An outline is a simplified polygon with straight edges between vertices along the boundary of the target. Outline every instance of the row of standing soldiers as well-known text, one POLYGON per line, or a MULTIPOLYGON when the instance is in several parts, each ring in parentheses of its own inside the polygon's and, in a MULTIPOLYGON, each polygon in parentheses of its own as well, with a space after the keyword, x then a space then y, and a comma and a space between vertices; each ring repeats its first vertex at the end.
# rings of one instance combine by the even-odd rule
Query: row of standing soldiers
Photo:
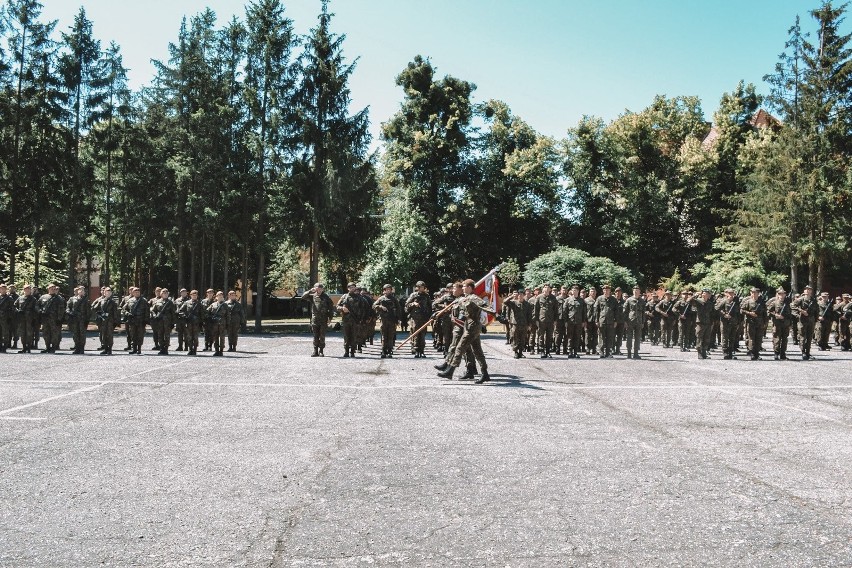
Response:
POLYGON ((621 354, 621 344, 626 338, 628 358, 638 359, 639 342, 649 338, 653 345, 661 343, 666 347, 680 346, 682 352, 695 348, 700 358, 707 358, 710 348, 721 342, 725 359, 734 358, 741 338, 745 337, 750 357, 759 360, 762 343, 769 325, 773 325, 773 346, 776 359, 786 359, 787 340, 792 330, 796 343, 800 345, 803 359, 812 359, 811 346, 815 336, 821 349, 829 349, 828 340, 832 327, 836 330, 836 342, 848 351, 852 303, 847 293, 832 303, 826 292, 815 298, 811 287, 807 286, 802 294, 790 300, 782 287, 772 299, 753 287, 747 297, 741 299, 732 288, 717 297, 708 288, 696 294, 691 291, 683 291, 678 300, 667 290, 659 300, 655 292, 642 293, 637 286, 632 297, 625 297, 618 287, 611 296, 608 285, 603 286, 603 294, 599 296, 593 287, 587 293, 578 286, 561 288, 558 292, 547 284, 540 288, 514 292, 503 306, 503 314, 508 316, 507 343, 512 343, 516 358, 522 358, 524 352, 536 352, 545 358, 556 352, 579 358, 580 354, 599 354, 603 358, 621 354))
POLYGON ((207 290, 207 298, 198 301, 198 291, 187 292, 184 288, 173 301, 167 289, 157 288, 153 298, 142 297, 140 288, 131 287, 127 296, 117 300, 109 286, 101 287, 101 295, 93 301, 89 301, 84 287, 78 286, 67 301, 59 292, 55 284, 49 285, 45 294, 39 296, 32 285, 26 284, 20 296, 14 288, 0 284, 0 352, 5 353, 10 347, 16 350, 19 339, 22 345, 19 353, 30 353, 37 345, 39 334, 44 337, 45 347, 41 353, 54 353, 61 348, 62 326, 66 323, 74 344, 72 354, 84 354, 88 326, 93 320, 97 325, 101 344, 99 348, 102 355, 112 355, 115 329, 124 323, 127 336, 127 352, 140 355, 147 325, 151 327, 154 339, 154 348, 160 355, 168 355, 172 330, 177 329, 178 351, 187 351, 189 355, 196 355, 199 334, 203 329, 205 336, 205 352, 215 348, 215 355, 222 355, 226 336, 229 341, 229 351, 236 351, 239 329, 246 324, 245 311, 233 291, 229 292, 229 299, 225 300, 224 293, 207 290))

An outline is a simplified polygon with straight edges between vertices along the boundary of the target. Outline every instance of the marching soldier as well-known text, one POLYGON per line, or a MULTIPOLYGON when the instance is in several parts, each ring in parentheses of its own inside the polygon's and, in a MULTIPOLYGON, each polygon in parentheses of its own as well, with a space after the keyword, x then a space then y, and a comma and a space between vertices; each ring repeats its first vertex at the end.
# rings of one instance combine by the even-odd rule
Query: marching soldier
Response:
POLYGON ((626 317, 624 313, 624 308, 625 300, 623 292, 620 287, 616 287, 615 292, 615 298, 617 303, 616 316, 616 323, 614 339, 614 354, 621 355, 621 346, 624 339, 626 328, 626 317))
POLYGON ((228 352, 236 352, 240 329, 246 325, 247 321, 245 311, 242 304, 237 298, 235 290, 230 290, 226 302, 229 309, 228 332, 228 352))
POLYGON ((617 321, 616 319, 618 306, 616 301, 611 292, 611 288, 609 284, 603 284, 603 295, 598 298, 595 303, 595 313, 597 326, 599 331, 600 351, 600 358, 613 358, 612 352, 614 344, 614 334, 617 321))
POLYGON ((841 351, 850 351, 850 321, 852 321, 852 296, 845 292, 842 296, 842 301, 836 311, 837 326, 841 341, 841 351))
POLYGON ((74 295, 68 301, 66 307, 66 318, 68 322, 68 327, 74 342, 74 348, 71 354, 84 354, 85 350, 86 334, 91 312, 90 304, 85 296, 85 288, 82 286, 77 286, 74 290, 74 295))
POLYGON ((766 307, 768 315, 773 324, 773 342, 774 356, 775 360, 787 360, 786 353, 792 319, 792 313, 790 305, 787 301, 786 291, 780 286, 776 291, 776 296, 767 303, 766 307))
POLYGON ((324 356, 325 339, 328 323, 333 318, 335 307, 331 299, 325 291, 324 285, 320 283, 315 283, 314 287, 310 290, 306 291, 302 296, 302 300, 310 302, 311 320, 311 327, 313 334, 313 344, 314 350, 311 357, 324 356))
POLYGON ((802 360, 811 360, 815 358, 810 354, 811 344, 813 339, 815 323, 819 313, 819 307, 816 300, 813 295, 813 290, 811 286, 807 285, 804 290, 804 293, 792 303, 791 308, 792 313, 798 320, 799 343, 802 355, 802 360))
POLYGON ((367 287, 361 286, 361 292, 363 320, 361 323, 362 336, 359 345, 358 352, 362 354, 362 347, 368 343, 373 346, 377 316, 373 308, 374 300, 367 287))
MULTIPOLYGON (((426 290, 425 282, 419 280, 415 285, 415 291, 407 299, 404 306, 406 312, 413 322, 414 329, 411 331, 417 330, 429 321, 431 313, 431 301, 426 290)), ((412 342, 411 351, 415 358, 425 358, 425 331, 418 334, 414 341, 412 342)))
POLYGON ((766 307, 761 300, 760 295, 761 290, 753 286, 750 291, 750 297, 745 299, 741 302, 740 309, 745 318, 744 322, 748 353, 752 360, 759 360, 762 342, 761 327, 767 313, 766 307))
POLYGON ((227 333, 229 318, 229 308, 225 301, 223 291, 217 291, 214 302, 207 306, 207 310, 213 334, 213 342, 214 352, 213 356, 223 356, 225 340, 227 333))
MULTIPOLYGON (((446 371, 454 357, 458 345, 464 332, 464 318, 462 302, 464 298, 464 286, 461 282, 457 282, 453 285, 452 292, 453 300, 447 304, 450 308, 449 312, 451 315, 453 334, 448 347, 445 352, 443 363, 434 366, 440 371, 446 371)), ((465 375, 459 378, 460 380, 473 379, 477 373, 475 358, 472 349, 468 347, 467 352, 462 354, 467 363, 467 370, 465 375)), ((531 317, 531 312, 527 312, 527 316, 531 317)))
POLYGON ((215 291, 212 289, 207 289, 205 298, 201 300, 202 325, 203 327, 205 342, 205 346, 203 351, 210 351, 214 340, 214 334, 213 323, 210 318, 208 309, 215 301, 215 291))
POLYGON ((399 304, 394 294, 393 286, 386 283, 383 287, 383 295, 378 298, 372 306, 375 313, 377 314, 381 321, 382 351, 381 358, 392 358, 396 340, 396 329, 401 315, 399 312, 399 304))
POLYGON ((61 334, 61 329, 64 312, 64 307, 62 299, 58 294, 58 287, 54 284, 48 284, 47 293, 41 296, 37 303, 36 310, 40 317, 45 346, 41 353, 55 353, 58 348, 61 334))
POLYGON ((714 304, 712 291, 706 288, 701 291, 701 297, 694 297, 690 298, 690 306, 695 308, 696 312, 696 348, 699 359, 708 359, 713 339, 714 304))
POLYGON ((186 322, 184 318, 181 314, 180 308, 183 303, 189 299, 188 292, 184 287, 179 292, 179 296, 174 300, 175 310, 175 326, 178 343, 177 352, 188 351, 188 347, 185 346, 186 322))
POLYGON ((644 327, 646 310, 646 302, 641 293, 641 289, 638 285, 633 287, 633 296, 624 301, 623 310, 626 328, 626 346, 628 359, 640 359, 639 350, 642 331, 644 327))
POLYGON ((119 323, 119 315, 117 302, 112 296, 112 289, 108 286, 104 288, 104 296, 102 300, 98 305, 98 308, 95 314, 96 321, 104 322, 104 345, 99 355, 112 355, 113 344, 114 340, 114 329, 119 323))
MULTIPOLYGON (((446 353, 453 339, 453 328, 455 327, 452 322, 449 311, 443 313, 436 321, 437 332, 439 336, 438 343, 439 351, 446 353)), ((439 312, 452 303, 455 299, 453 295, 453 284, 449 282, 444 291, 432 305, 433 312, 439 312)))
POLYGON ((719 315, 721 330, 721 341, 725 360, 736 359, 734 354, 736 349, 738 328, 740 312, 739 300, 737 300, 735 290, 731 288, 724 289, 725 296, 716 302, 715 308, 719 315))
POLYGON ((656 291, 648 291, 646 295, 646 312, 645 316, 647 333, 646 337, 650 339, 652 345, 654 346, 658 345, 660 337, 661 318, 656 309, 658 302, 656 291))
POLYGON ((676 314, 674 314, 675 304, 673 299, 671 290, 666 290, 664 294, 664 298, 658 303, 655 308, 661 319, 661 329, 662 341, 665 348, 672 348, 672 340, 673 328, 676 323, 676 314))
MULTIPOLYGON (((148 320, 150 308, 148 302, 141 294, 141 290, 137 287, 130 287, 131 296, 123 305, 122 312, 127 324, 131 350, 128 354, 132 354, 142 355, 141 349, 144 340, 146 324, 148 320)), ((105 327, 110 327, 106 320, 103 320, 105 327)), ((113 303, 116 302, 109 296, 113 303)))
POLYGON ((344 358, 355 357, 355 350, 358 345, 358 328, 359 322, 362 318, 362 303, 360 300, 360 290, 355 283, 350 282, 347 286, 347 293, 343 294, 337 303, 336 310, 341 313, 341 325, 343 334, 345 354, 344 352, 344 358))
MULTIPOLYGON (((151 318, 150 323, 154 342, 154 346, 151 350, 160 352, 162 350, 162 346, 159 341, 162 337, 162 320, 151 318)), ((154 296, 148 300, 149 309, 149 313, 153 313, 153 309, 156 302, 160 299, 162 288, 157 286, 155 289, 154 296)))
POLYGON ((160 298, 155 301, 151 309, 151 320, 157 322, 156 331, 159 335, 157 343, 161 346, 158 355, 168 355, 171 333, 174 323, 176 310, 168 289, 162 288, 160 294, 160 298))
POLYGON ((198 338, 203 319, 201 302, 198 299, 198 290, 192 290, 187 300, 183 301, 178 309, 179 317, 184 321, 184 344, 190 356, 197 356, 198 338))
POLYGON ((36 307, 37 300, 32 293, 33 288, 30 284, 26 284, 23 288, 23 294, 17 298, 15 305, 18 327, 18 336, 20 337, 22 349, 17 353, 31 353, 33 346, 35 337, 36 307))
POLYGON ((504 318, 496 312, 474 293, 475 281, 468 279, 463 282, 464 297, 460 303, 462 319, 464 329, 452 357, 446 369, 437 374, 443 378, 452 379, 455 369, 459 367, 463 356, 469 348, 473 351, 474 356, 479 364, 482 376, 475 382, 479 385, 491 379, 487 370, 487 364, 481 346, 480 336, 482 328, 480 317, 482 311, 495 315, 500 323, 504 323, 504 318))
POLYGON ((538 330, 538 350, 541 354, 541 358, 553 358, 550 353, 553 342, 553 335, 555 322, 558 314, 558 302, 552 291, 550 284, 543 284, 542 291, 534 305, 534 320, 536 321, 538 330))
POLYGON ((529 319, 528 338, 527 337, 529 351, 532 353, 538 352, 538 334, 539 332, 538 321, 535 315, 536 305, 541 295, 541 288, 535 287, 530 298, 528 298, 528 302, 532 311, 531 318, 529 319))

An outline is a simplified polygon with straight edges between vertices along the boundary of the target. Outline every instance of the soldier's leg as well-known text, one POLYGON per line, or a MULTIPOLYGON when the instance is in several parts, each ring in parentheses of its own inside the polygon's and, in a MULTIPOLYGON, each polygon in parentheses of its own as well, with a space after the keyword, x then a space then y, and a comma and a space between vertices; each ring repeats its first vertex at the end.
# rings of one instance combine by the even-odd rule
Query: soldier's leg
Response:
POLYGON ((191 354, 195 355, 199 344, 199 339, 200 327, 197 322, 192 322, 187 324, 187 337, 188 345, 187 347, 191 353, 191 354))
POLYGON ((9 325, 8 320, 5 316, 0 319, 0 351, 5 353, 8 348, 9 344, 9 325))
POLYGON ((557 354, 565 349, 565 335, 566 325, 564 321, 560 320, 556 322, 554 336, 554 350, 557 354))
POLYGON ((672 322, 671 326, 672 328, 672 335, 671 346, 674 347, 679 344, 680 334, 679 317, 677 320, 672 322))
POLYGON ((105 322, 104 329, 104 344, 105 352, 109 353, 113 352, 112 351, 114 340, 114 326, 109 322, 105 322))
POLYGON ((321 353, 323 352, 326 345, 326 339, 327 325, 323 324, 318 327, 318 336, 319 348, 321 353))
POLYGON ((186 324, 184 320, 178 319, 175 326, 177 339, 178 343, 177 351, 182 351, 186 350, 185 340, 186 332, 186 324))
POLYGON ((480 371, 483 376, 487 376, 488 372, 487 364, 481 344, 481 337, 479 335, 471 341, 471 348, 472 352, 480 371))

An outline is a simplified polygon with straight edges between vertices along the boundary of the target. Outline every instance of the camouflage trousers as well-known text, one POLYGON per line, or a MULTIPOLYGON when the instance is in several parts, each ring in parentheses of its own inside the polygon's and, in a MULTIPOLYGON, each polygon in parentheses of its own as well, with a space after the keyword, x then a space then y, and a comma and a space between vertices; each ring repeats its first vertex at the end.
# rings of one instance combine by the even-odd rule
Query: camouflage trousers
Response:
POLYGON ((74 320, 68 323, 68 327, 73 339, 75 350, 84 350, 85 348, 87 327, 88 327, 88 322, 81 320, 74 320))
POLYGON ((189 351, 197 351, 199 339, 200 326, 198 322, 186 322, 184 326, 183 335, 183 341, 185 348, 189 351))
POLYGON ((814 322, 807 319, 806 320, 800 321, 798 325, 798 333, 801 352, 804 355, 810 355, 811 344, 813 340, 814 332, 814 322))
POLYGON ((638 355, 639 351, 643 326, 640 322, 627 322, 626 325, 626 335, 625 333, 626 348, 628 356, 632 354, 638 355))
POLYGON ((775 355, 786 355, 787 348, 790 332, 790 327, 789 322, 775 319, 773 323, 773 347, 775 355))

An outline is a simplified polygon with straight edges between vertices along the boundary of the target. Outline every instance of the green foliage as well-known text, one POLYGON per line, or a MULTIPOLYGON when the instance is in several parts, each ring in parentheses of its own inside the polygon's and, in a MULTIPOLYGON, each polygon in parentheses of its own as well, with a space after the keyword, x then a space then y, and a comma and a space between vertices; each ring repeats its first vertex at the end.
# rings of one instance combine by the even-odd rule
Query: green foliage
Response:
POLYGON ((509 258, 502 261, 500 270, 498 276, 501 284, 511 288, 520 283, 521 283, 523 275, 521 266, 515 258, 509 258))
POLYGON ((544 254, 534 259, 527 264, 524 273, 524 282, 529 286, 539 285, 545 283, 550 283, 556 286, 565 285, 599 286, 609 282, 613 287, 620 286, 624 289, 632 287, 637 281, 633 274, 626 268, 616 265, 612 260, 602 257, 594 257, 581 250, 567 247, 560 247, 555 250, 544 254))
POLYGON ((269 274, 269 284, 272 289, 281 289, 295 291, 300 288, 305 289, 311 286, 310 278, 303 261, 303 251, 288 241, 284 241, 278 247, 270 259, 269 274))
POLYGON ((756 286, 765 290, 770 290, 776 288, 784 282, 785 276, 775 272, 767 271, 763 266, 758 256, 741 244, 721 239, 716 239, 713 244, 714 252, 707 256, 705 260, 693 266, 691 271, 692 277, 696 282, 693 288, 698 289, 709 288, 717 292, 729 287, 735 289, 742 295, 747 293, 749 288, 756 286))
POLYGON ((670 277, 662 279, 658 284, 658 288, 665 290, 670 290, 678 294, 681 290, 692 287, 686 285, 685 281, 683 280, 679 271, 675 271, 670 277))

